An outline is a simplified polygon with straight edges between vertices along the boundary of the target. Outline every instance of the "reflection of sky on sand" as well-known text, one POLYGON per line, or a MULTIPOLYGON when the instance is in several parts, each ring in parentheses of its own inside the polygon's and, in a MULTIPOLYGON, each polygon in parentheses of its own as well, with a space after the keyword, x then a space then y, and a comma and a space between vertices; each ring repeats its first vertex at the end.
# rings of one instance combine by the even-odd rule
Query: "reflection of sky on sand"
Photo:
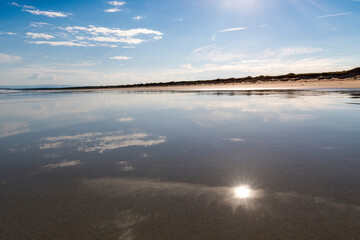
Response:
POLYGON ((244 188, 241 193, 238 189, 244 186, 228 187, 211 187, 198 184, 181 183, 173 182, 162 182, 149 179, 133 179, 111 178, 102 178, 100 179, 87 179, 83 180, 83 184, 87 187, 110 197, 122 197, 131 196, 135 194, 145 195, 150 197, 164 194, 168 197, 190 197, 195 200, 204 199, 210 204, 214 203, 229 206, 234 210, 238 207, 249 209, 253 209, 257 206, 256 201, 263 196, 263 191, 246 187, 247 194, 245 197, 244 188))
POLYGON ((0 137, 5 137, 33 131, 53 128, 77 123, 94 122, 99 122, 111 117, 116 122, 132 122, 136 118, 123 113, 131 113, 140 110, 172 108, 188 112, 193 121, 202 126, 214 127, 214 122, 223 122, 230 119, 241 119, 255 117, 267 121, 278 121, 282 122, 314 120, 320 118, 316 111, 321 110, 339 109, 339 101, 346 102, 346 93, 337 92, 307 91, 259 91, 183 92, 167 92, 140 92, 100 91, 98 92, 68 92, 58 93, 40 92, 33 95, 19 92, 18 97, 6 98, 0 98, 1 109, 0 118, 4 123, 0 125, 0 137), (117 110, 112 114, 102 114, 105 110, 117 110), (207 112, 201 114, 199 108, 207 112))
POLYGON ((221 204, 224 206, 229 206, 235 212, 237 208, 240 208, 253 211, 268 208, 271 201, 275 204, 282 204, 287 203, 290 207, 293 201, 301 201, 306 202, 312 205, 323 205, 338 210, 352 210, 360 213, 360 205, 348 204, 337 202, 323 197, 309 196, 292 192, 270 192, 255 188, 248 185, 242 185, 231 187, 223 186, 213 187, 197 184, 170 182, 162 182, 149 179, 99 178, 101 179, 86 179, 82 180, 83 185, 90 190, 97 192, 109 197, 144 196, 150 197, 161 196, 168 198, 177 197, 180 199, 184 197, 190 197, 194 201, 202 201, 206 198, 206 203, 210 206, 213 204, 221 204))
POLYGON ((41 93, 8 99, 0 98, 4 111, 0 112, 0 134, 0 192, 0 200, 6 211, 0 211, 0 232, 6 232, 15 239, 26 230, 32 239, 49 238, 60 239, 56 229, 61 229, 61 236, 70 238, 79 233, 82 239, 157 239, 200 239, 270 239, 280 236, 284 238, 311 239, 310 232, 319 239, 329 239, 333 236, 344 236, 350 240, 359 234, 359 208, 360 164, 358 160, 360 135, 358 105, 347 104, 354 93, 289 91, 208 92, 170 93, 101 91, 74 93, 41 93), (328 231, 338 231, 339 235, 333 234, 328 231), (111 233, 105 237, 101 233, 111 233))
POLYGON ((0 123, 0 138, 4 138, 10 136, 28 132, 30 131, 29 126, 27 123, 23 122, 2 122, 4 123, 0 123))
POLYGON ((89 152, 98 151, 100 154, 107 150, 111 150, 133 146, 139 146, 146 147, 163 143, 167 140, 165 136, 152 137, 154 136, 141 132, 137 132, 126 134, 121 131, 116 131, 114 132, 92 132, 83 134, 63 136, 51 137, 47 137, 40 140, 39 149, 42 150, 46 149, 69 148, 73 148, 80 152, 89 152))

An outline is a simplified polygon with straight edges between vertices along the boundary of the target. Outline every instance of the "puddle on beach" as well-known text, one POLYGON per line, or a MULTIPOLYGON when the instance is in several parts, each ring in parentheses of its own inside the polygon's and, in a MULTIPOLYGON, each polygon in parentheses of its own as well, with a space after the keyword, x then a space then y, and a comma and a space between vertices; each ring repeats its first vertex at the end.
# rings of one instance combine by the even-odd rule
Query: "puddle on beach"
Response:
POLYGON ((348 90, 298 90, 166 92, 139 92, 108 90, 104 91, 60 92, 0 92, 0 239, 294 239, 358 239, 360 234, 360 91, 348 90))

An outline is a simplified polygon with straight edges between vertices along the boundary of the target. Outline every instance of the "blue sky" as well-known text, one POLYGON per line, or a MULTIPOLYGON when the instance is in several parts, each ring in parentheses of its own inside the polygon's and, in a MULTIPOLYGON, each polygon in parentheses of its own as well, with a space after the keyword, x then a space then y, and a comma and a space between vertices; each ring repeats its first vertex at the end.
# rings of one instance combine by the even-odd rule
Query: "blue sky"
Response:
POLYGON ((91 0, 55 0, 51 1, 39 0, 8 1, 3 0, 0 4, 0 85, 52 85, 56 84, 77 85, 105 85, 224 78, 275 74, 342 70, 360 66, 360 15, 360 1, 352 0, 194 0, 139 0, 117 1, 91 0))

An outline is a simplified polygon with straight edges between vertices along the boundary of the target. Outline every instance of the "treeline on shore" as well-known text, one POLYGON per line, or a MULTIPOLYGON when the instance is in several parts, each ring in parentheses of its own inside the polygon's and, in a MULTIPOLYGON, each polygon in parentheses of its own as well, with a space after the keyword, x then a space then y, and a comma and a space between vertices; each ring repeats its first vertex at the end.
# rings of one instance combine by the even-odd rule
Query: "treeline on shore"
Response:
POLYGON ((212 80, 204 80, 169 82, 147 83, 120 85, 98 86, 87 86, 75 87, 53 88, 39 88, 23 89, 26 90, 57 90, 55 89, 64 90, 70 90, 93 89, 120 88, 128 88, 151 87, 183 86, 200 85, 230 84, 243 83, 265 82, 270 81, 294 81, 312 79, 327 80, 335 78, 339 79, 352 78, 357 78, 360 74, 360 67, 351 70, 334 72, 312 73, 306 73, 298 74, 290 73, 285 75, 273 76, 265 76, 263 75, 255 77, 250 76, 241 78, 216 79, 212 80))

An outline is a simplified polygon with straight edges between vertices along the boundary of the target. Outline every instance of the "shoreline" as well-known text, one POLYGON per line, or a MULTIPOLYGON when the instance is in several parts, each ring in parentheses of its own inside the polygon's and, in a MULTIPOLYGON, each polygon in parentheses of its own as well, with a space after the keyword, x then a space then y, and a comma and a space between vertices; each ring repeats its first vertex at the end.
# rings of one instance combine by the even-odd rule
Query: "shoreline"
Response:
POLYGON ((202 84, 170 86, 157 86, 135 87, 126 87, 93 88, 93 90, 120 90, 133 91, 131 90, 140 91, 177 91, 175 90, 183 91, 200 90, 204 91, 209 90, 249 90, 286 89, 296 89, 300 90, 313 89, 360 89, 360 79, 355 80, 353 79, 340 79, 328 80, 310 79, 305 80, 287 81, 260 81, 252 83, 250 82, 243 83, 211 84, 202 84))

